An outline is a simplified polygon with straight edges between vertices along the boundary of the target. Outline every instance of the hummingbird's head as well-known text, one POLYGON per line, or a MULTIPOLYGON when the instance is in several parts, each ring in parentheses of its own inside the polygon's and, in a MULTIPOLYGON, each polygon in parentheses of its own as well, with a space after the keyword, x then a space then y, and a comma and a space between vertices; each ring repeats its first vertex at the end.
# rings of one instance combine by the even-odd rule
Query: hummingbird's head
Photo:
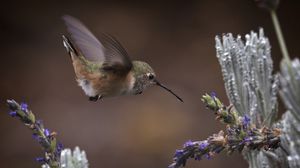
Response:
POLYGON ((134 75, 135 79, 133 89, 136 94, 139 93, 140 93, 147 88, 154 85, 159 86, 172 94, 176 97, 181 101, 183 102, 183 100, 172 91, 162 84, 157 80, 156 75, 154 71, 150 65, 148 63, 140 61, 133 61, 133 67, 132 71, 134 75))
POLYGON ((132 71, 135 79, 135 82, 134 89, 137 89, 138 92, 142 92, 145 89, 151 86, 155 85, 155 81, 156 77, 154 70, 152 68, 148 63, 140 61, 133 61, 133 67, 132 71))

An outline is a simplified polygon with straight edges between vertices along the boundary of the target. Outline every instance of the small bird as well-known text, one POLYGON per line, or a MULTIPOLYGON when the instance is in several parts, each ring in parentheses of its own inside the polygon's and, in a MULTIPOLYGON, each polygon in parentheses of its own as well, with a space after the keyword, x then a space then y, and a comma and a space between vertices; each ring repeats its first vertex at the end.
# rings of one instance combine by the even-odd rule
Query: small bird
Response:
POLYGON ((70 35, 69 38, 63 34, 63 44, 70 56, 74 69, 77 81, 85 93, 89 98, 90 101, 96 101, 103 98, 124 95, 135 95, 140 94, 148 87, 156 85, 161 87, 168 91, 175 96, 182 102, 184 101, 173 92, 157 80, 155 72, 148 63, 141 61, 131 61, 125 49, 117 39, 110 35, 102 34, 98 40, 84 24, 77 19, 68 15, 62 17, 65 23, 67 30, 70 35))

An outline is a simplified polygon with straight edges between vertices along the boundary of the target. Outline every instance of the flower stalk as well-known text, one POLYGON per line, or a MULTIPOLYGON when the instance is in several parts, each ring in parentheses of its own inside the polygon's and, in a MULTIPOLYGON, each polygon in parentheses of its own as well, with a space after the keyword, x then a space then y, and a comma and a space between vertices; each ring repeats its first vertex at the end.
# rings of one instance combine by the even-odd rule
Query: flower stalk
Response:
POLYGON ((50 132, 49 129, 45 128, 41 120, 37 120, 33 112, 29 109, 28 110, 28 105, 25 103, 18 104, 15 100, 7 100, 7 104, 10 110, 9 115, 13 117, 17 118, 27 127, 32 130, 33 134, 32 135, 35 140, 37 140, 43 149, 45 153, 45 157, 38 157, 37 156, 36 161, 42 164, 42 167, 57 168, 61 167, 60 166, 60 155, 63 148, 62 144, 57 141, 56 137, 57 133, 55 132, 50 132))
POLYGON ((238 113, 232 105, 224 106, 222 102, 214 95, 206 94, 202 96, 202 101, 205 103, 206 107, 214 112, 217 120, 226 125, 226 136, 223 130, 218 133, 213 135, 209 137, 205 140, 199 141, 194 141, 189 140, 183 145, 183 149, 177 150, 176 151, 173 159, 173 163, 168 168, 178 168, 186 165, 186 163, 189 158, 193 158, 196 160, 200 160, 204 157, 210 160, 214 155, 226 150, 227 154, 231 154, 235 151, 242 152, 243 150, 254 151, 264 150, 267 151, 272 151, 276 149, 280 146, 280 140, 281 130, 277 128, 271 128, 265 127, 259 128, 255 125, 251 123, 251 119, 247 115, 241 116, 238 113))
POLYGON ((284 58, 288 63, 289 65, 291 62, 288 51, 286 45, 283 35, 279 21, 275 10, 270 10, 270 13, 272 20, 275 30, 279 43, 280 48, 282 52, 282 54, 284 58))

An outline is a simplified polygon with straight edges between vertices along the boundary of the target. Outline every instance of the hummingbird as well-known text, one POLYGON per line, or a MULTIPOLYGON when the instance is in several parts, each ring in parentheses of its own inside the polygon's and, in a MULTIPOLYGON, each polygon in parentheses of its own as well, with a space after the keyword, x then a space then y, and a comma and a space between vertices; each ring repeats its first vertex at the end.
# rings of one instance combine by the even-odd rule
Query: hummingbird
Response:
POLYGON ((78 84, 89 98, 90 101, 96 101, 103 98, 124 95, 137 95, 142 93, 147 88, 153 86, 159 86, 174 95, 179 101, 183 102, 183 100, 172 91, 158 81, 155 73, 151 66, 147 63, 142 61, 133 61, 130 59, 126 50, 116 38, 110 35, 102 33, 97 39, 90 30, 79 20, 69 15, 62 16, 62 18, 66 26, 69 36, 62 35, 63 44, 70 56, 78 84))

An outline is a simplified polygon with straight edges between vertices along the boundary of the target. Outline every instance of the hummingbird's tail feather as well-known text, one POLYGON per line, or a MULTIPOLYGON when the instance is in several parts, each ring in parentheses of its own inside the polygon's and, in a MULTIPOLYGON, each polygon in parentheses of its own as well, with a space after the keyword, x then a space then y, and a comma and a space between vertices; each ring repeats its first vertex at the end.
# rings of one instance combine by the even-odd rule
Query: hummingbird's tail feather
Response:
POLYGON ((69 39, 64 35, 62 35, 63 40, 63 44, 70 56, 72 57, 75 56, 73 55, 78 56, 78 54, 75 48, 69 39))

